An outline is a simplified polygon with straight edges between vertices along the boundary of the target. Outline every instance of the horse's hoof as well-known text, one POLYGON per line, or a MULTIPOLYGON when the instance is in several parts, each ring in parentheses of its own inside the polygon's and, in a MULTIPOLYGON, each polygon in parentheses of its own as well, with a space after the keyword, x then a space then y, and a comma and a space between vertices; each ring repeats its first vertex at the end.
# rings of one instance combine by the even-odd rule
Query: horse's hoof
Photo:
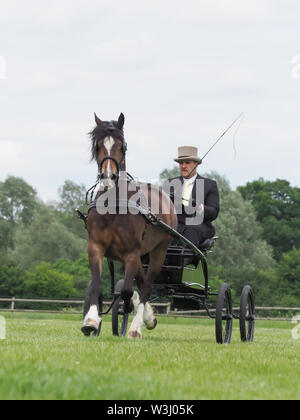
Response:
POLYGON ((91 319, 87 319, 84 323, 84 324, 81 329, 81 330, 85 336, 89 336, 93 333, 97 333, 99 325, 97 321, 91 319))
POLYGON ((129 314, 133 312, 135 308, 134 309, 134 305, 131 299, 129 302, 124 302, 124 310, 125 314, 129 314))
POLYGON ((145 325, 148 330, 152 330, 156 328, 157 324, 158 323, 156 317, 153 322, 153 324, 147 324, 145 321, 145 325))
POLYGON ((130 339, 140 340, 142 338, 142 334, 137 331, 129 331, 128 336, 129 340, 130 339))

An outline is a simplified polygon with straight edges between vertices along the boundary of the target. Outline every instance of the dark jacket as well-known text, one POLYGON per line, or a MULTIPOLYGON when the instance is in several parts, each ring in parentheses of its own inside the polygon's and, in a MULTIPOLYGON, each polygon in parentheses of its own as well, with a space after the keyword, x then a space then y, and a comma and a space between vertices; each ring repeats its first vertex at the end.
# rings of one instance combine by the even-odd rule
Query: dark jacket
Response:
MULTIPOLYGON (((206 178, 197 175, 197 177, 192 191, 191 200, 194 200, 193 205, 197 204, 204 204, 204 217, 203 224, 207 225, 208 228, 214 229, 211 222, 215 220, 219 213, 219 193, 216 181, 206 178), (196 202, 196 185, 197 179, 200 180, 200 179, 204 180, 204 203, 200 203, 199 196, 196 202)), ((191 217, 191 215, 187 215, 185 211, 185 207, 182 205, 182 214, 178 214, 178 223, 186 225, 186 217, 191 217)), ((182 197, 182 188, 181 191, 171 191, 171 197, 174 203, 174 195, 182 197), (174 194, 172 197, 172 193, 174 194)), ((172 178, 174 180, 179 178, 183 187, 184 180, 182 176, 177 178, 172 178)))

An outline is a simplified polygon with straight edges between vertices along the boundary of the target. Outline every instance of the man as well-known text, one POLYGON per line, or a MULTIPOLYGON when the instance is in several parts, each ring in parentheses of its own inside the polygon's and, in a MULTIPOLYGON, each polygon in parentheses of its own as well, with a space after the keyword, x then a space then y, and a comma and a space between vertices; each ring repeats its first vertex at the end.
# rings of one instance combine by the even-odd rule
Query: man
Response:
MULTIPOLYGON (((200 176, 197 172, 197 168, 202 162, 198 155, 198 149, 195 147, 186 146, 178 148, 178 158, 173 160, 178 163, 181 176, 168 181, 168 186, 177 184, 178 188, 175 187, 170 193, 171 197, 174 201, 178 216, 178 231, 198 247, 207 239, 213 237, 215 233, 215 229, 211 222, 217 218, 219 211, 219 194, 217 184, 215 181, 200 176)), ((166 189, 166 182, 163 188, 166 189)))

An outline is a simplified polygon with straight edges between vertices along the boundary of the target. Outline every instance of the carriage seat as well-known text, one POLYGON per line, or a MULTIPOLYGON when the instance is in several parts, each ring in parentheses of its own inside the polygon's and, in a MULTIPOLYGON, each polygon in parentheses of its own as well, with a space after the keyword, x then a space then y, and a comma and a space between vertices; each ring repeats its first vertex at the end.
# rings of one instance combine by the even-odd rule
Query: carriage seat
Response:
MULTIPOLYGON (((207 239, 202 243, 198 246, 199 250, 205 253, 208 252, 212 252, 211 250, 214 246, 215 242, 218 237, 213 237, 207 239)), ((185 258, 184 263, 185 267, 187 265, 193 265, 196 267, 198 266, 200 259, 200 257, 196 255, 194 256, 185 258)))
POLYGON ((199 249, 202 251, 207 251, 211 250, 214 246, 215 242, 218 237, 212 237, 207 239, 202 243, 199 245, 199 249))

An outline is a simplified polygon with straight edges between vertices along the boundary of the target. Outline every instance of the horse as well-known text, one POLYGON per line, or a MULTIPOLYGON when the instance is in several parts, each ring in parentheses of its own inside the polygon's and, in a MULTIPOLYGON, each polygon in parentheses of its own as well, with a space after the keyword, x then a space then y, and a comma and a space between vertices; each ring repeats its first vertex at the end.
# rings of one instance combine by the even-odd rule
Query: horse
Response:
MULTIPOLYGON (((121 295, 124 302, 124 313, 130 313, 133 308, 133 300, 136 302, 135 308, 137 312, 129 329, 128 338, 133 339, 142 339, 142 325, 153 330, 158 324, 149 301, 153 288, 153 284, 162 269, 168 247, 172 239, 167 232, 152 224, 140 213, 136 214, 100 214, 95 205, 89 212, 87 221, 88 239, 88 257, 92 278, 86 293, 84 308, 84 317, 82 332, 87 336, 97 331, 101 322, 101 312, 103 300, 102 271, 102 262, 105 257, 123 263, 125 270, 125 275, 121 295), (146 274, 143 269, 141 258, 149 253, 149 267, 146 274), (136 280, 139 292, 139 300, 134 299, 134 280, 136 280)), ((96 127, 89 133, 91 138, 91 159, 97 161, 99 182, 107 184, 103 191, 100 187, 96 197, 96 202, 109 188, 115 188, 118 193, 117 182, 120 178, 120 174, 126 173, 126 158, 127 144, 124 137, 124 131, 125 117, 121 112, 118 121, 103 121, 95 114, 96 127)), ((173 204, 168 195, 160 188, 150 184, 146 184, 146 193, 149 206, 155 201, 160 204, 157 216, 164 222, 173 228, 177 229, 177 215, 173 204)))

